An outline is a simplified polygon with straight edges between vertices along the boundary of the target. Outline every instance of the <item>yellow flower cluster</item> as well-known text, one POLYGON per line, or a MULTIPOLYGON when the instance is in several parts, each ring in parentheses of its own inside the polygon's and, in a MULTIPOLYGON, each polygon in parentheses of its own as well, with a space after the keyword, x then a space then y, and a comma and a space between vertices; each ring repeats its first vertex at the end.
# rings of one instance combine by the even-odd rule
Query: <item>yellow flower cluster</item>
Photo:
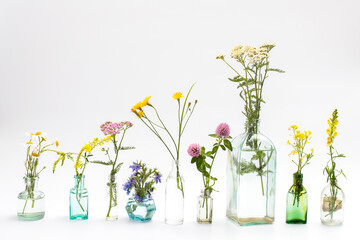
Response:
POLYGON ((93 148, 99 145, 100 146, 107 142, 110 142, 108 141, 112 140, 112 135, 107 135, 107 136, 101 139, 97 138, 93 138, 95 139, 91 142, 87 142, 89 143, 87 145, 86 143, 82 150, 84 150, 89 153, 93 148))
POLYGON ((111 141, 113 136, 111 135, 107 135, 107 136, 101 139, 97 138, 93 138, 95 139, 91 142, 89 142, 86 144, 84 146, 81 150, 78 156, 75 164, 74 167, 77 170, 82 167, 82 163, 80 158, 83 152, 85 151, 89 153, 97 146, 100 146, 106 143, 107 142, 111 141))
MULTIPOLYGON (((288 156, 298 154, 300 159, 302 160, 304 159, 303 154, 304 154, 303 151, 305 147, 305 145, 309 143, 309 139, 311 138, 312 132, 310 131, 306 131, 302 132, 299 130, 297 125, 292 125, 287 129, 290 131, 292 131, 292 137, 294 141, 292 144, 288 139, 287 144, 292 146, 294 148, 293 149, 288 156)), ((313 152, 313 148, 309 151, 313 152)))
POLYGON ((143 117, 144 113, 143 109, 142 108, 148 105, 149 105, 149 100, 151 97, 152 96, 147 96, 149 97, 146 97, 143 101, 139 102, 133 106, 134 107, 130 110, 133 112, 140 118, 143 117))
POLYGON ((331 146, 336 136, 338 136, 338 132, 335 130, 337 130, 337 126, 339 123, 340 122, 336 119, 338 118, 337 109, 335 109, 333 113, 333 115, 330 119, 329 118, 327 122, 329 126, 330 127, 326 130, 327 136, 328 134, 327 141, 327 146, 331 146))

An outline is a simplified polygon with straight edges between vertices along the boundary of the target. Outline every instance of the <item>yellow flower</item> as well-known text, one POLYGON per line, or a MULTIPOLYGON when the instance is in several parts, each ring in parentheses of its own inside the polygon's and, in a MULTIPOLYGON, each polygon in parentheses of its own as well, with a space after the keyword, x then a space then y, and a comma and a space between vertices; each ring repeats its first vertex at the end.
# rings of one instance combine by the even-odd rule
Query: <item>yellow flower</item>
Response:
POLYGON ((331 130, 329 129, 327 129, 326 132, 328 134, 330 134, 331 130))
POLYGON ((297 151, 293 150, 292 149, 291 154, 295 155, 297 153, 295 152, 297 151))
POLYGON ((145 98, 141 103, 141 107, 146 107, 144 106, 148 105, 148 102, 151 97, 152 96, 149 96, 145 98))
POLYGON ((36 132, 35 135, 38 136, 42 134, 42 132, 36 132))
POLYGON ((287 143, 289 146, 291 144, 289 140, 288 139, 287 143))
POLYGON ((142 102, 138 102, 140 103, 135 104, 133 107, 134 110, 140 109, 142 106, 142 102))
POLYGON ((57 148, 59 146, 59 142, 56 138, 55 144, 57 148))
POLYGON ((175 92, 177 93, 173 94, 173 98, 176 100, 178 100, 183 97, 182 93, 180 92, 175 92))
POLYGON ((311 152, 315 151, 313 150, 315 149, 310 149, 311 152))
POLYGON ((37 157, 39 157, 39 154, 35 152, 34 153, 33 151, 32 156, 37 157))
POLYGON ((310 131, 308 131, 308 134, 311 135, 313 133, 310 131))
POLYGON ((82 148, 87 152, 91 152, 92 148, 91 144, 87 144, 82 148))
POLYGON ((79 161, 78 160, 74 166, 75 169, 77 169, 81 168, 81 162, 79 161))
POLYGON ((334 135, 334 137, 338 136, 338 132, 335 132, 334 135))
POLYGON ((141 109, 138 113, 138 117, 140 118, 143 117, 144 113, 143 109, 142 111, 141 109))
POLYGON ((33 144, 30 140, 30 142, 25 143, 28 145, 32 145, 33 144))

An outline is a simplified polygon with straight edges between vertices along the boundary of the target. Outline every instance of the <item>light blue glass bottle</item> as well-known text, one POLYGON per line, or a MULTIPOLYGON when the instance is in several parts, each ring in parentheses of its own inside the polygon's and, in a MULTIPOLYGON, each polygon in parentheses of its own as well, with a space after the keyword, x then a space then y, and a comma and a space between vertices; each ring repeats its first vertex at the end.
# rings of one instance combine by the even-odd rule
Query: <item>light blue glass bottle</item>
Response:
POLYGON ((227 209, 226 216, 240 225, 270 224, 274 222, 275 212, 276 170, 276 149, 270 139, 260 133, 259 128, 260 120, 256 119, 248 124, 245 133, 235 137, 232 143, 233 151, 228 153, 227 176, 227 209))
POLYGON ((70 190, 69 205, 69 210, 70 220, 87 220, 88 218, 88 192, 87 188, 84 187, 84 180, 85 176, 76 176, 75 174, 74 178, 75 182, 74 187, 70 190))
POLYGON ((143 201, 144 202, 140 202, 136 201, 133 197, 129 198, 129 199, 125 208, 128 214, 130 220, 132 220, 141 222, 145 222, 150 221, 155 213, 156 209, 155 203, 153 199, 152 198, 147 196, 143 201))

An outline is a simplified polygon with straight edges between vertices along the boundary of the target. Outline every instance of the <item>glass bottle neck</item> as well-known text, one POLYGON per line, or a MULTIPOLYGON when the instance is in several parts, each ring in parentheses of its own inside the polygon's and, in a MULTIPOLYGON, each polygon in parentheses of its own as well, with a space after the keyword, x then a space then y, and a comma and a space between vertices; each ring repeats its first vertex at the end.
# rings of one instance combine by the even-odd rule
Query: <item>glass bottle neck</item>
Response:
POLYGON ((84 188, 84 180, 85 176, 84 175, 80 176, 74 175, 74 184, 75 188, 84 188))
POLYGON ((293 184, 299 186, 301 186, 303 183, 303 174, 297 172, 293 174, 293 184))
POLYGON ((207 190, 201 190, 201 196, 206 198, 209 197, 210 197, 211 193, 209 189, 205 189, 207 190))
POLYGON ((247 120, 246 124, 245 129, 247 133, 250 133, 255 134, 260 132, 260 119, 255 119, 249 122, 247 120))
POLYGON ((33 191, 37 190, 38 186, 38 183, 39 177, 29 177, 25 176, 24 179, 26 190, 30 190, 33 191))

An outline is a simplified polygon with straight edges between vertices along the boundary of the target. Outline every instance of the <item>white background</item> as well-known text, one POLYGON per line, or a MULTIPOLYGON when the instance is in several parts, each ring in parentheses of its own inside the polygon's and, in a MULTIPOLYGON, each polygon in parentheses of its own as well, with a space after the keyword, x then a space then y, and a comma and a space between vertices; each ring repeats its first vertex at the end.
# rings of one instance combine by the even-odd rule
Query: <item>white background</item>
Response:
POLYGON ((0 239, 43 239, 108 238, 201 239, 238 238, 242 237, 280 239, 321 238, 325 239, 347 238, 356 231, 359 210, 358 173, 358 143, 360 55, 359 2, 355 0, 249 1, 222 0, 180 1, 158 0, 126 1, 64 0, 60 1, 0 0, 0 138, 1 154, 0 183, 2 195, 0 199, 0 239), (175 132, 177 103, 171 97, 175 91, 186 92, 193 82, 197 82, 191 95, 191 100, 198 99, 198 106, 183 138, 181 156, 182 170, 186 182, 185 225, 175 227, 164 224, 164 183, 156 190, 155 199, 158 209, 152 222, 144 224, 129 222, 124 208, 127 198, 125 192, 120 191, 119 221, 105 222, 106 204, 105 186, 110 169, 102 166, 89 166, 86 172, 86 182, 90 195, 90 220, 81 222, 69 222, 68 217, 68 192, 73 184, 73 163, 68 162, 53 175, 50 167, 57 156, 49 154, 42 157, 42 164, 49 167, 40 177, 40 189, 45 192, 47 204, 45 219, 37 222, 19 222, 16 217, 17 194, 25 188, 22 179, 24 172, 26 132, 46 131, 49 139, 59 138, 61 151, 79 151, 83 144, 95 137, 101 137, 100 124, 106 121, 131 121, 135 124, 126 137, 125 144, 134 145, 137 149, 123 154, 120 159, 126 163, 118 175, 119 184, 123 183, 130 173, 129 165, 135 160, 140 159, 159 169, 166 175, 170 168, 171 158, 155 136, 129 111, 133 105, 147 96, 152 96, 150 102, 157 107, 169 127, 175 132), (214 173, 219 179, 215 186, 221 192, 213 194, 215 204, 213 225, 196 224, 196 199, 202 187, 201 177, 186 152, 187 146, 194 142, 207 146, 213 144, 207 134, 212 133, 220 122, 227 122, 231 128, 231 136, 243 133, 244 117, 241 113, 243 106, 235 84, 226 79, 235 75, 229 68, 214 58, 220 51, 229 55, 232 47, 238 44, 258 46, 265 42, 277 42, 277 47, 272 51, 270 59, 272 66, 286 70, 285 74, 272 73, 264 88, 264 98, 267 103, 262 108, 262 131, 273 140, 278 152, 276 219, 274 225, 243 227, 238 226, 225 219, 225 182, 226 154, 221 152, 215 162, 214 173), (327 160, 326 135, 327 121, 335 107, 339 110, 339 136, 336 140, 336 148, 348 157, 338 162, 349 178, 339 180, 346 195, 344 226, 328 227, 321 225, 319 217, 320 193, 327 181, 322 172, 327 160), (314 133, 310 146, 316 150, 310 166, 304 169, 304 185, 308 191, 309 201, 308 224, 300 226, 285 225, 285 201, 295 167, 288 157, 290 150, 286 143, 289 138, 287 127, 295 123, 303 130, 310 130, 314 133))

